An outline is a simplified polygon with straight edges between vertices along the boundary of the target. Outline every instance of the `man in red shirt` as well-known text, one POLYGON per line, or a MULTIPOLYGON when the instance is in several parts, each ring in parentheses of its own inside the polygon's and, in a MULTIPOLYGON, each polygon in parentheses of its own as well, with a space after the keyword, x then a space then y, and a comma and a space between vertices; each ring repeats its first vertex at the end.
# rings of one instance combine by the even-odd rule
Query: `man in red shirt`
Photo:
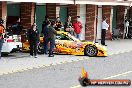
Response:
POLYGON ((74 33, 75 31, 75 35, 79 40, 80 38, 80 34, 82 30, 82 23, 80 21, 80 16, 77 16, 77 21, 73 23, 74 33))

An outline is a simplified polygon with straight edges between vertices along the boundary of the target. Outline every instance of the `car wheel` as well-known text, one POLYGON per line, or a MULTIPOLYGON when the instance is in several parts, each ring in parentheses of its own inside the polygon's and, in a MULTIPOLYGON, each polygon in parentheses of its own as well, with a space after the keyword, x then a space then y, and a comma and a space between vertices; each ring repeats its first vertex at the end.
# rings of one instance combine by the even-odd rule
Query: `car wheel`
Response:
POLYGON ((1 53, 1 56, 8 56, 9 53, 3 52, 5 53, 1 53))
POLYGON ((90 45, 88 45, 86 46, 84 51, 85 55, 90 56, 90 57, 97 56, 98 51, 96 47, 97 46, 90 45))
POLYGON ((42 43, 41 42, 38 46, 38 52, 39 54, 43 54, 44 52, 44 47, 42 43))

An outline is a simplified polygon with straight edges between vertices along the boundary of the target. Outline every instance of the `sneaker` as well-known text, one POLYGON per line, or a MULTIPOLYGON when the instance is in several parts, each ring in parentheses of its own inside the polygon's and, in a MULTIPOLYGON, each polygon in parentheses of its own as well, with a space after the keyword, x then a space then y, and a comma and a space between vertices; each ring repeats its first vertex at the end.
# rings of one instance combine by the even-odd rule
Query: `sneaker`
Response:
POLYGON ((44 55, 47 55, 49 53, 44 53, 44 55))
POLYGON ((52 55, 47 56, 49 57, 54 57, 53 53, 52 55))
POLYGON ((31 58, 34 56, 30 55, 31 58))
POLYGON ((102 44, 102 46, 108 46, 106 44, 102 44))
POLYGON ((37 58, 37 56, 34 56, 34 58, 37 58))

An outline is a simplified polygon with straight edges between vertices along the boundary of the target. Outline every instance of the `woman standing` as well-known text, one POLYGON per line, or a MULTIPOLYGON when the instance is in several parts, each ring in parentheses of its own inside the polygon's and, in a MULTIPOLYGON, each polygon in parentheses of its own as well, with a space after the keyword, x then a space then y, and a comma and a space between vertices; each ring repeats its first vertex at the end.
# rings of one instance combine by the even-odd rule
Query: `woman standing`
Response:
POLYGON ((62 22, 61 22, 59 17, 57 17, 56 20, 56 25, 55 30, 57 31, 61 31, 63 29, 61 29, 63 25, 62 26, 62 22))
POLYGON ((33 55, 36 59, 37 57, 37 45, 39 41, 39 32, 38 32, 36 23, 35 22, 32 26, 32 27, 29 31, 29 36, 30 50, 30 56, 33 57, 33 55))
POLYGON ((71 17, 69 16, 67 20, 67 22, 65 22, 64 29, 65 32, 69 32, 70 34, 74 35, 74 31, 73 26, 71 22, 71 17))

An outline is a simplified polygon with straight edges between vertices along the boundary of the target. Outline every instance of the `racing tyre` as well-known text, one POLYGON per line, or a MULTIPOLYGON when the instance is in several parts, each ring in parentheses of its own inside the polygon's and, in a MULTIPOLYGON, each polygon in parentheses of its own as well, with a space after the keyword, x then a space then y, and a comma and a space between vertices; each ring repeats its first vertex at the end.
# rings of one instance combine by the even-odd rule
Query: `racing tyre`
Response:
POLYGON ((42 43, 41 42, 38 46, 38 53, 40 54, 44 54, 44 47, 42 43))
POLYGON ((1 56, 8 56, 9 53, 1 53, 1 56))
POLYGON ((97 56, 98 51, 96 46, 91 45, 87 45, 84 50, 84 54, 87 56, 94 57, 92 56, 97 56))

